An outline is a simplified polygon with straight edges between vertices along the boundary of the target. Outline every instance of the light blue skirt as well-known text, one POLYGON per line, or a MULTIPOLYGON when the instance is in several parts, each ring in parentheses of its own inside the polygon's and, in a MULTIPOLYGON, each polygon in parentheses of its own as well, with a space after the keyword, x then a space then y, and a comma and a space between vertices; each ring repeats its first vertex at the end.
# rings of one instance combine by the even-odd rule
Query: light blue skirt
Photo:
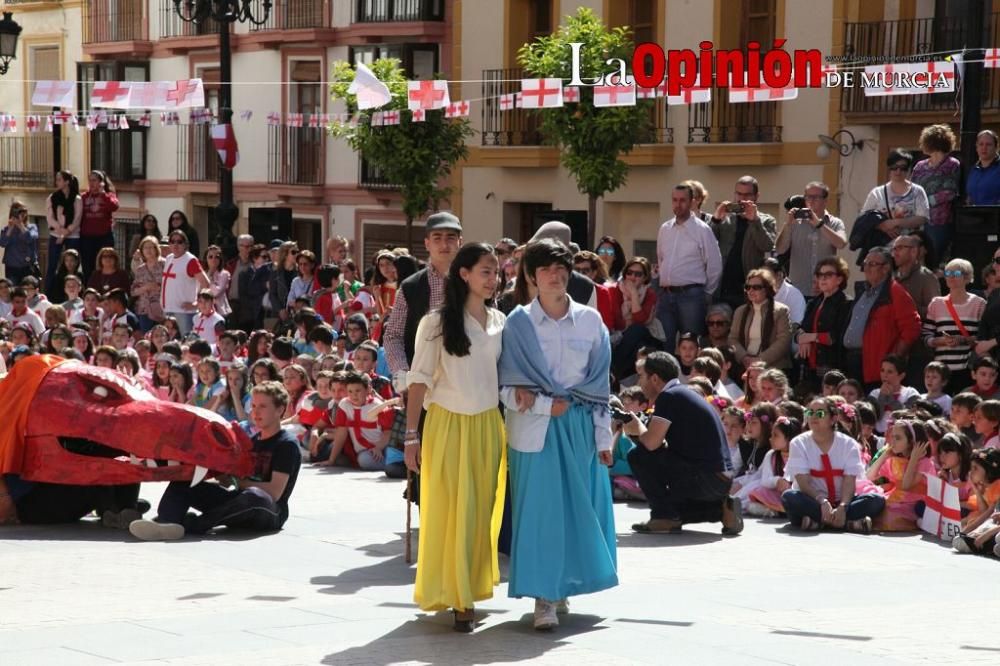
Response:
POLYGON ((609 474, 596 455, 592 415, 589 408, 574 403, 564 415, 550 420, 543 451, 526 454, 512 449, 509 454, 513 529, 508 591, 509 597, 534 597, 553 601, 576 595, 600 591, 617 585, 616 540, 609 474))

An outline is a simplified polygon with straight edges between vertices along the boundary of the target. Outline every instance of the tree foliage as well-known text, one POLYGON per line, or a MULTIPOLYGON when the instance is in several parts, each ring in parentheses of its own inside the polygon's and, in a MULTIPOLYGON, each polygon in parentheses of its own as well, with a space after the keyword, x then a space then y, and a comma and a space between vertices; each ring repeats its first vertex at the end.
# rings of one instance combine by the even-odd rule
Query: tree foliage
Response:
MULTIPOLYGON (((402 197, 402 208, 407 220, 408 239, 412 242, 412 222, 430 210, 437 210, 441 202, 450 196, 452 188, 442 186, 458 161, 469 156, 465 141, 472 133, 468 118, 446 119, 443 110, 428 111, 424 122, 412 122, 407 107, 407 79, 398 59, 387 58, 375 61, 370 68, 392 93, 392 101, 382 108, 361 111, 356 123, 333 122, 330 129, 332 136, 344 139, 390 182, 399 185, 402 197), (374 111, 400 110, 400 125, 371 127, 371 116, 374 111)), ((347 62, 340 61, 333 64, 330 89, 331 99, 344 101, 352 114, 357 111, 356 98, 347 92, 355 76, 355 69, 347 62)))
MULTIPOLYGON (((541 131, 547 143, 559 146, 562 164, 575 178, 579 191, 591 198, 591 218, 588 223, 592 231, 594 223, 593 216, 596 199, 626 184, 629 167, 620 157, 629 153, 635 145, 651 136, 650 113, 653 100, 639 100, 636 106, 610 107, 593 107, 593 90, 585 85, 580 91, 580 102, 537 111, 541 118, 541 131)), ((571 43, 581 42, 580 69, 584 82, 616 70, 605 62, 610 58, 621 58, 630 67, 634 45, 628 28, 608 29, 590 8, 580 8, 557 31, 522 46, 518 53, 518 61, 530 75, 541 78, 550 77, 570 80, 572 76, 571 43)))

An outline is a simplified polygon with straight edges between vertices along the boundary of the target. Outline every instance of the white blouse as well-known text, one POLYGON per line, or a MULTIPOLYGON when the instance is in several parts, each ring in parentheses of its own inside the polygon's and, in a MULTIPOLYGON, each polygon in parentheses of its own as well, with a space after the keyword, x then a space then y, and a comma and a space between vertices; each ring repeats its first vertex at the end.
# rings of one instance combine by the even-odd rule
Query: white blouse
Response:
POLYGON ((466 331, 471 343, 468 356, 453 356, 444 350, 440 326, 440 313, 433 312, 423 317, 417 329, 413 362, 407 376, 407 387, 419 383, 427 385, 428 389, 424 401, 424 408, 436 404, 453 413, 468 415, 475 415, 498 407, 499 399, 498 361, 501 353, 502 333, 506 318, 499 310, 489 308, 485 331, 476 319, 466 312, 465 317, 466 331))
POLYGON ((838 431, 834 435, 834 441, 828 453, 828 466, 824 466, 821 452, 811 433, 806 432, 796 437, 790 443, 790 453, 785 468, 786 475, 794 479, 793 488, 800 491, 798 475, 808 476, 812 488, 819 497, 826 497, 833 503, 839 500, 844 476, 853 476, 857 479, 865 476, 865 469, 860 456, 860 451, 857 441, 838 431), (832 482, 828 487, 827 476, 832 482), (827 490, 832 487, 832 494, 827 490))

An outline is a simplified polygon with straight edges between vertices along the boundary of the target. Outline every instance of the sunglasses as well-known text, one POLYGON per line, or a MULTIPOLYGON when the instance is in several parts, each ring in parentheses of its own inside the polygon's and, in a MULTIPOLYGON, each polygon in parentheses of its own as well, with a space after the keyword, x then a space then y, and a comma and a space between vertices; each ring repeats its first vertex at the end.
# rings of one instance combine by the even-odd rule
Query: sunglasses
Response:
POLYGON ((964 276, 963 272, 959 270, 945 270, 943 275, 947 278, 958 278, 964 276))
POLYGON ((604 256, 614 256, 616 251, 612 248, 601 248, 597 250, 597 254, 604 256))
POLYGON ((1000 265, 1000 257, 994 257, 992 261, 993 261, 994 264, 1000 265))
POLYGON ((838 273, 834 272, 826 271, 821 272, 816 272, 815 275, 818 278, 833 278, 838 276, 838 273))
POLYGON ((222 257, 221 256, 217 254, 213 254, 211 255, 207 255, 207 259, 219 259, 222 257))
POLYGON ((813 417, 821 419, 827 417, 827 412, 825 409, 821 409, 813 410, 807 409, 803 411, 806 418, 813 418, 813 417))
POLYGON ((68 336, 60 334, 54 334, 50 336, 52 340, 58 340, 67 341, 70 339, 68 336))
POLYGON ((746 284, 744 288, 746 292, 747 291, 758 291, 763 290, 767 287, 761 284, 746 284))
POLYGON ((644 271, 626 271, 625 274, 628 277, 646 278, 644 271))
POLYGON ((707 323, 708 326, 713 327, 722 327, 726 326, 729 322, 722 320, 709 320, 707 323))

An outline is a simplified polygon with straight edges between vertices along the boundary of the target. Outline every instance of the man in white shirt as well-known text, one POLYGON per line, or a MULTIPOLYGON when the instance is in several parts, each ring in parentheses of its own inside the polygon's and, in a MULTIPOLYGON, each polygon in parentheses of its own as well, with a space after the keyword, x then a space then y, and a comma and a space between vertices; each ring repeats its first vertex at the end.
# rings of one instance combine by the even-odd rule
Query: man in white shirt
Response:
POLYGON ((722 272, 722 260, 719 245, 709 225, 690 213, 694 190, 688 185, 676 185, 672 193, 672 206, 675 216, 660 227, 657 240, 657 254, 660 290, 656 315, 664 329, 667 350, 673 354, 677 333, 704 334, 704 324, 708 300, 718 287, 722 272))
POLYGON ((7 318, 13 325, 20 322, 25 322, 30 325, 36 336, 40 336, 45 329, 44 324, 40 316, 27 307, 27 294, 24 288, 18 287, 11 291, 11 301, 12 309, 7 318))
POLYGON ((209 289, 209 280, 197 258, 188 251, 189 241, 184 231, 172 230, 169 236, 169 245, 172 253, 166 257, 166 264, 162 275, 161 306, 166 315, 175 317, 181 334, 185 335, 191 331, 195 311, 197 307, 196 299, 199 289, 209 289))

